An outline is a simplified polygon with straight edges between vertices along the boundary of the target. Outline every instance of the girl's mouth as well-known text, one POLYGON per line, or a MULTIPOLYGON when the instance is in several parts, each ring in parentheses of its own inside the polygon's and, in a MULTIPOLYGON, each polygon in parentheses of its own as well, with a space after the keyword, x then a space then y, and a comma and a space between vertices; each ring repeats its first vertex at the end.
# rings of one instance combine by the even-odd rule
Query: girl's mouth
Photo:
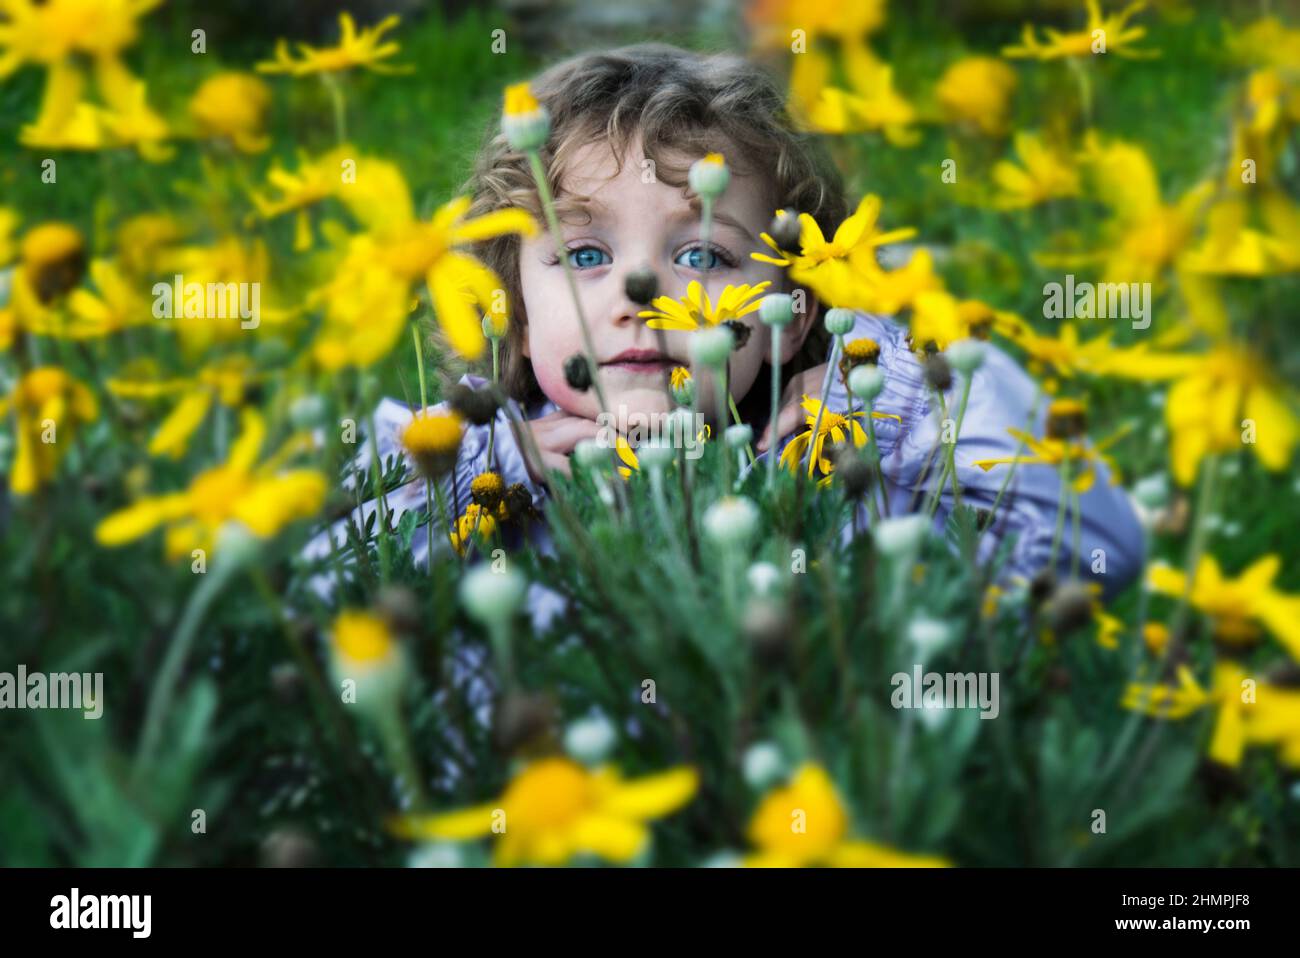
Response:
POLYGON ((661 375, 675 367, 682 364, 673 358, 655 350, 634 350, 625 351, 601 363, 602 367, 611 368, 648 375, 661 375))

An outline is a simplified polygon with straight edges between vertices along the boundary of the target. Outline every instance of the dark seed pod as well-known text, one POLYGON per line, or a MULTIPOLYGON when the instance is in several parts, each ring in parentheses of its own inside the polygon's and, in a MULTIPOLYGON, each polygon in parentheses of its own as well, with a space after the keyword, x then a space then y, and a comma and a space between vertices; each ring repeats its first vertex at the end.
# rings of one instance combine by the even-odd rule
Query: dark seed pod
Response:
POLYGON ((1078 400, 1060 399, 1050 404, 1047 417, 1046 432, 1049 437, 1056 439, 1073 439, 1082 437, 1086 431, 1087 424, 1085 407, 1078 400))
POLYGON ((748 325, 736 320, 728 320, 722 324, 731 330, 733 334, 735 343, 732 350, 738 351, 743 348, 747 342, 751 334, 752 330, 748 325))
POLYGON ((1093 617, 1094 599, 1093 593, 1082 583, 1077 581, 1070 581, 1063 584, 1056 589, 1049 600, 1047 608, 1048 621, 1054 633, 1058 635, 1065 635, 1090 623, 1093 617))
POLYGON ((493 742, 502 754, 511 755, 524 751, 544 750, 556 738, 554 705, 547 696, 535 693, 518 692, 507 694, 498 704, 493 717, 493 742))
POLYGON ((523 483, 513 483, 506 489, 505 498, 506 506, 510 519, 517 522, 529 520, 535 518, 537 513, 531 494, 523 483))
POLYGON ((625 277, 625 295, 633 302, 643 305, 649 305, 658 294, 658 279, 654 271, 646 267, 635 269, 625 277))
POLYGON ((768 232, 780 250, 794 251, 800 249, 801 231, 801 226, 796 210, 786 208, 778 212, 769 225, 768 232))
POLYGON ((863 496, 869 489, 872 477, 872 466, 852 447, 846 444, 836 446, 833 451, 834 471, 835 480, 841 485, 847 498, 855 500, 863 496))
POLYGON ((467 385, 458 383, 450 388, 447 393, 447 401, 451 408, 471 424, 482 426, 491 422, 500 406, 498 397, 490 387, 475 389, 467 385))
POLYGON ((591 369, 586 357, 578 352, 568 358, 564 364, 564 372, 566 381, 570 387, 580 392, 585 392, 591 388, 592 382, 591 369))
POLYGON ((936 353, 925 360, 924 367, 924 372, 926 380, 935 390, 944 391, 951 387, 953 380, 951 367, 946 358, 941 353, 936 353))
POLYGON ((377 598, 377 611, 395 633, 411 635, 418 632, 421 618, 418 599, 410 589, 399 586, 389 586, 382 589, 377 598))
POLYGON ((1029 597, 1034 608, 1041 606, 1054 591, 1056 587, 1056 576, 1049 568, 1043 568, 1032 578, 1029 588, 1029 597))

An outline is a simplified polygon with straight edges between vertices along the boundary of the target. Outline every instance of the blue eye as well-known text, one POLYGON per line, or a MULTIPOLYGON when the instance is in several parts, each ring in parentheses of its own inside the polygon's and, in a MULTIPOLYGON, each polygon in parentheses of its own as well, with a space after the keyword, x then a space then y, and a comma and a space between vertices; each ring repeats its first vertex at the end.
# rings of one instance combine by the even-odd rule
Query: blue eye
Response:
POLYGON ((684 251, 678 256, 677 264, 698 270, 713 270, 732 264, 722 255, 721 251, 715 248, 707 249, 697 246, 684 251))
POLYGON ((598 248, 587 246, 572 249, 568 251, 570 265, 579 269, 589 269, 608 264, 612 261, 606 253, 598 248))

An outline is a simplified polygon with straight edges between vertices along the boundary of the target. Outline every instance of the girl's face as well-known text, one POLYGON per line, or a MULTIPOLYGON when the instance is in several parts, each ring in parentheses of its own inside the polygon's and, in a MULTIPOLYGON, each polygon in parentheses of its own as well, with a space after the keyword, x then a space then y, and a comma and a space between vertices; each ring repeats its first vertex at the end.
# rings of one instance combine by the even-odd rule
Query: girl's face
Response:
MULTIPOLYGON (((758 236, 774 215, 768 188, 734 173, 728 189, 715 204, 708 251, 700 245, 698 203, 683 197, 683 190, 655 180, 647 169, 644 183, 640 142, 629 144, 621 170, 606 142, 587 144, 576 153, 558 206, 562 238, 594 346, 599 380, 612 414, 651 414, 669 411, 674 406, 665 389, 674 366, 690 366, 690 331, 651 330, 637 313, 647 308, 628 299, 624 287, 627 274, 646 266, 657 275, 659 295, 682 297, 692 279, 701 282, 715 303, 724 286, 772 282, 769 293, 784 287, 782 269, 749 258, 752 251, 766 249, 758 236)), ((580 392, 567 385, 563 368, 568 357, 585 351, 582 333, 553 237, 548 231, 521 242, 520 276, 527 326, 523 349, 546 396, 568 413, 593 420, 601 412, 595 390, 580 392)), ((740 320, 752 329, 747 344, 731 354, 730 391, 738 402, 747 394, 770 351, 770 333, 754 312, 740 320)), ((813 310, 786 327, 781 356, 788 359, 801 347, 813 310)), ((693 369, 701 410, 716 418, 714 385, 706 370, 693 369)))

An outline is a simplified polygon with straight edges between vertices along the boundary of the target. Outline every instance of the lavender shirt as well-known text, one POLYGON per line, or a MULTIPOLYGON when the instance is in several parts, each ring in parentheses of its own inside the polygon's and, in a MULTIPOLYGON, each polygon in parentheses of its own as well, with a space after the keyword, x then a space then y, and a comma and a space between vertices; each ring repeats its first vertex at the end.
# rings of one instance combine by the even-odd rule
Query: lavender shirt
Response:
MULTIPOLYGON (((889 319, 860 313, 848 338, 870 337, 880 345, 879 367, 885 374, 884 387, 874 404, 875 411, 899 417, 874 419, 882 463, 883 484, 892 516, 904 515, 913 501, 922 510, 940 474, 940 456, 930 457, 941 435, 919 361, 907 345, 905 328, 889 319)), ((977 460, 1014 456, 1020 443, 1006 431, 1013 426, 1041 437, 1045 428, 1047 402, 1039 397, 1039 387, 1006 353, 989 344, 982 366, 976 371, 954 457, 964 503, 977 508, 991 509, 1010 466, 997 466, 987 472, 974 464, 977 460), (1038 412, 1029 422, 1037 400, 1038 412)), ((1095 463, 1096 478, 1089 491, 1080 495, 1079 574, 1100 584, 1106 594, 1114 594, 1138 575, 1145 551, 1144 534, 1126 492, 1114 484, 1104 464, 1095 463)), ((981 539, 981 558, 986 558, 1007 537, 1015 538, 1003 575, 1030 578, 1049 563, 1061 483, 1053 466, 1021 463, 1003 498, 993 529, 981 539)), ((488 469, 488 426, 468 426, 455 468, 456 482, 443 481, 444 499, 459 515, 468 503, 471 479, 488 469)), ((531 479, 504 410, 498 413, 495 440, 496 467, 506 484, 520 483, 529 489, 539 507, 545 506, 546 488, 531 479)), ((373 413, 380 459, 404 455, 399 436, 416 411, 386 398, 373 413)), ((529 593, 529 608, 535 628, 543 629, 564 609, 561 596, 535 583, 529 593)), ((425 510, 424 481, 414 478, 387 495, 388 508, 399 518, 406 510, 425 510)), ((848 396, 833 366, 826 373, 832 378, 828 410, 847 410, 848 396)), ((953 502, 950 482, 940 496, 934 524, 941 532, 953 502)), ((1068 574, 1073 540, 1068 530, 1058 555, 1058 574, 1068 574)), ((957 373, 945 396, 946 407, 955 416, 963 379, 957 373)), ((410 543, 416 565, 427 563, 427 537, 418 533, 410 543)), ((306 548, 309 557, 327 556, 330 541, 322 531, 306 548)), ((525 411, 511 403, 522 418, 534 418, 557 410, 549 400, 525 411)), ((356 466, 362 475, 370 466, 370 443, 361 443, 356 466)), ((372 499, 351 517, 364 523, 377 506, 372 499)), ((346 542, 344 520, 330 527, 336 543, 346 542)), ((321 575, 313 585, 324 595, 332 586, 332 578, 321 575)), ((552 547, 543 529, 538 529, 533 542, 543 550, 552 547)), ((858 519, 862 527, 872 522, 864 501, 858 519)), ((445 536, 436 536, 435 548, 451 549, 445 536)), ((479 386, 484 380, 468 375, 461 382, 479 386)), ((407 459, 408 473, 415 477, 414 465, 407 459)), ((783 437, 781 448, 793 437, 783 437)))

